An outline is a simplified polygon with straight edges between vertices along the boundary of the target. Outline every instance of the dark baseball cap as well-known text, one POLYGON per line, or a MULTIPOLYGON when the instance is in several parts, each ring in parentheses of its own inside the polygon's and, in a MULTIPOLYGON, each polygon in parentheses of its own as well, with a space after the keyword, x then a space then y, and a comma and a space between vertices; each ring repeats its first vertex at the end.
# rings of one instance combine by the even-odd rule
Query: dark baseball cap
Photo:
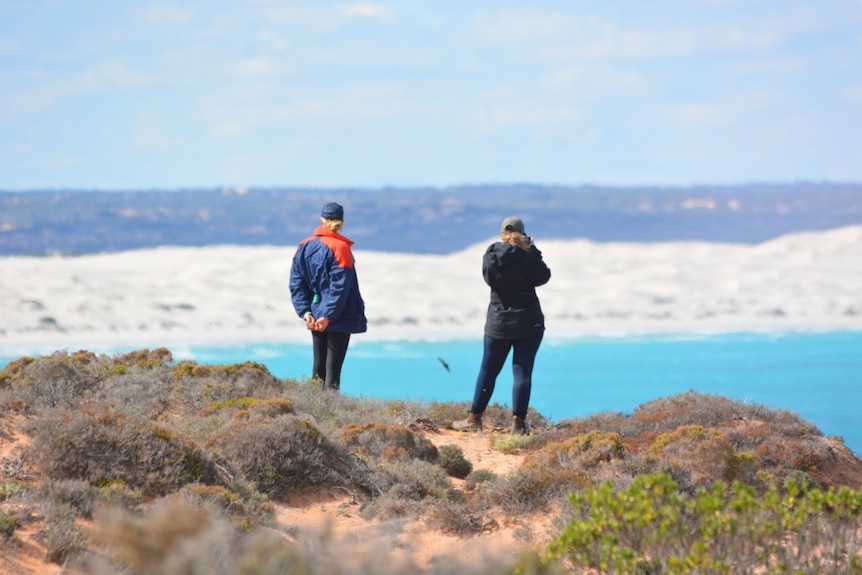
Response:
POLYGON ((343 207, 337 203, 333 202, 324 205, 320 216, 328 220, 335 220, 342 221, 344 218, 344 214, 343 207))

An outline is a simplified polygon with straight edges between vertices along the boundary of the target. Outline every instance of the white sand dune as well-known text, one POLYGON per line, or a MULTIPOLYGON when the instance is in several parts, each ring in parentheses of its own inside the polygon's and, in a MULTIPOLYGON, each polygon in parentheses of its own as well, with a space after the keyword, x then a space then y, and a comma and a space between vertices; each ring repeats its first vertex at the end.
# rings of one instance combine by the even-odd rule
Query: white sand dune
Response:
MULTIPOLYGON (((858 225, 824 232, 793 234, 759 245, 682 242, 649 244, 592 242, 583 240, 537 241, 553 273, 549 284, 539 289, 549 337, 654 332, 713 332, 751 330, 862 329, 862 225, 858 225)), ((208 341, 288 341, 308 338, 303 322, 293 312, 287 286, 293 247, 252 247, 218 246, 201 248, 165 248, 75 257, 0 257, 0 347, 7 350, 49 347, 77 349, 95 345, 128 345, 155 346, 208 341)), ((356 251, 357 268, 370 324, 366 338, 390 339, 403 338, 480 337, 489 293, 481 277, 481 257, 487 242, 445 256, 356 251)))

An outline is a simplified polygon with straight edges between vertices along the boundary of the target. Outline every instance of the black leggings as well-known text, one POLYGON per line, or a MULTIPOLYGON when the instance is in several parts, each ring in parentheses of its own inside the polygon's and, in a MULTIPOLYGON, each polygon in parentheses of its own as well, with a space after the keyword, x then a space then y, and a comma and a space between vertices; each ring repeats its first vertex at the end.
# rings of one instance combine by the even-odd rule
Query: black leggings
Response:
POLYGON ((543 338, 544 332, 539 333, 525 339, 516 340, 504 339, 497 339, 484 335, 484 353, 474 393, 471 412, 478 415, 484 412, 494 391, 496 379, 502 369, 510 351, 513 350, 512 367, 513 373, 512 410, 514 414, 524 418, 527 414, 531 392, 532 374, 536 355, 543 338))
POLYGON ((350 333, 322 331, 324 332, 311 331, 313 342, 313 362, 312 377, 322 381, 324 390, 339 391, 342 367, 346 356, 350 338, 350 333))

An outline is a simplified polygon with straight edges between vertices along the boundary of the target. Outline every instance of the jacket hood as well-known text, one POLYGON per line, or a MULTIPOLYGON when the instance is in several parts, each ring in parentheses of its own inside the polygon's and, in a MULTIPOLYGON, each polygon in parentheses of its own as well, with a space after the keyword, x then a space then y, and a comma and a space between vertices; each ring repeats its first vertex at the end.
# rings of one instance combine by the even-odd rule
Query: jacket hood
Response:
POLYGON ((327 227, 321 225, 316 228, 313 233, 313 236, 319 237, 323 236, 336 238, 347 243, 349 247, 355 243, 337 232, 333 231, 327 227))

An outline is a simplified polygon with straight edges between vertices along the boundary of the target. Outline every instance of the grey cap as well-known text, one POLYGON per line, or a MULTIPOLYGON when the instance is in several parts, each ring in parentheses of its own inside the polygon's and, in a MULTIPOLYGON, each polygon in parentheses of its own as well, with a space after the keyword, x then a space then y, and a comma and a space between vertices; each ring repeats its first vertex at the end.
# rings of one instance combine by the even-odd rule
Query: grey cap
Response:
POLYGON ((511 216, 504 219, 501 225, 501 232, 517 232, 521 234, 525 234, 525 230, 524 225, 521 219, 517 217, 511 216))

